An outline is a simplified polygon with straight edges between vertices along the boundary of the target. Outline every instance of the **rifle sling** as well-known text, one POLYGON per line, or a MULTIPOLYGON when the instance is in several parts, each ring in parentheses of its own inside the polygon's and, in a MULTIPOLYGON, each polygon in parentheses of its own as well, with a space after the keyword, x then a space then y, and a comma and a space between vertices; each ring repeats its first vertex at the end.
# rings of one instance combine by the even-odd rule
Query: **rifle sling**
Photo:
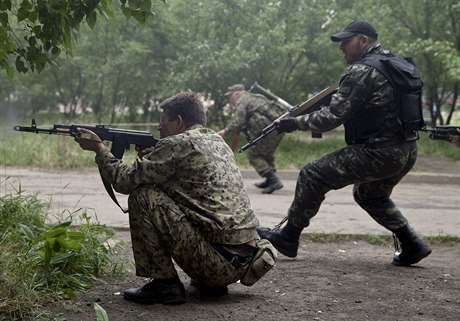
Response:
POLYGON ((129 211, 129 209, 127 208, 123 208, 119 203, 114 193, 113 187, 112 187, 111 183, 104 178, 99 168, 98 167, 102 181, 107 192, 116 205, 124 212, 122 213, 128 213, 129 211))

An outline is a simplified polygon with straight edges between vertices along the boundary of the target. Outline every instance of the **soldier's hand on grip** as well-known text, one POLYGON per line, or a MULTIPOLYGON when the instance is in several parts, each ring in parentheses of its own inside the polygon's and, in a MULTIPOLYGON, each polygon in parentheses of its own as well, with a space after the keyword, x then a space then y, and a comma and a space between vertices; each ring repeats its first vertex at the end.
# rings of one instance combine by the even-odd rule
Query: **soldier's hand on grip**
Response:
POLYGON ((299 129, 298 128, 295 117, 287 117, 278 121, 276 127, 277 132, 280 133, 286 132, 289 133, 299 129))

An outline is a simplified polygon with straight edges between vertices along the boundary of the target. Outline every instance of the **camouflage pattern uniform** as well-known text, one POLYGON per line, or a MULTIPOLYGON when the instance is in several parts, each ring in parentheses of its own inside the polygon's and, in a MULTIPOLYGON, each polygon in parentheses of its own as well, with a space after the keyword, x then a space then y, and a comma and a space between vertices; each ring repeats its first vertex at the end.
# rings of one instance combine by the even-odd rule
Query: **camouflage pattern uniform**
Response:
MULTIPOLYGON (((291 224, 300 228, 308 226, 311 218, 317 213, 326 193, 331 190, 337 190, 353 183, 354 199, 370 216, 387 229, 393 231, 406 225, 407 221, 390 198, 394 186, 408 173, 415 163, 417 154, 416 133, 404 140, 398 118, 398 110, 393 100, 393 89, 385 77, 374 68, 361 64, 357 61, 346 69, 341 79, 338 91, 332 98, 331 104, 318 111, 295 118, 299 129, 320 132, 329 131, 343 124, 345 128, 345 137, 347 146, 305 165, 299 174, 294 199, 288 211, 288 219, 291 224)), ((383 51, 377 42, 364 55, 370 55, 383 51)))
MULTIPOLYGON (((236 113, 230 124, 224 129, 226 133, 238 133, 243 129, 249 138, 253 138, 258 136, 263 128, 269 125, 277 118, 287 111, 283 108, 269 101, 264 95, 254 94, 247 92, 242 92, 241 96, 235 102, 236 113)), ((284 135, 284 134, 275 134, 271 135, 252 148, 248 150, 248 159, 251 165, 253 166, 260 176, 265 177, 269 171, 276 171, 274 154, 276 149, 284 135)))
POLYGON ((247 266, 236 269, 212 247, 212 244, 243 244, 257 237, 255 227, 258 222, 250 206, 250 202, 244 186, 240 171, 234 160, 233 152, 221 137, 215 132, 200 125, 194 125, 181 134, 170 136, 160 140, 153 151, 129 166, 117 159, 107 149, 96 154, 96 161, 104 178, 113 184, 115 190, 124 194, 129 194, 129 216, 133 249, 137 275, 154 278, 167 278, 178 277, 172 259, 194 280, 209 286, 224 286, 240 279, 247 266))

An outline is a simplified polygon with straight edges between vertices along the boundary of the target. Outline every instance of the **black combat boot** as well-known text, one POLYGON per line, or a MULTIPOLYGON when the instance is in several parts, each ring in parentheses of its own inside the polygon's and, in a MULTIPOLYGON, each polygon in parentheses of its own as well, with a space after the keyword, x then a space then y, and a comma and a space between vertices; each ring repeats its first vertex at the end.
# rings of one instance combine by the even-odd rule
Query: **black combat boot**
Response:
POLYGON ((256 182, 254 185, 259 188, 263 189, 268 187, 269 183, 268 185, 268 180, 266 177, 265 180, 260 182, 256 182))
POLYGON ((299 238, 303 228, 299 228, 293 225, 288 222, 283 228, 281 228, 282 224, 288 220, 286 216, 279 224, 272 229, 258 226, 256 229, 259 235, 262 239, 266 239, 270 241, 275 248, 282 254, 289 257, 296 257, 299 245, 299 238))
POLYGON ((130 288, 124 291, 124 299, 132 301, 137 303, 148 304, 160 303, 165 304, 181 304, 186 302, 185 288, 179 278, 171 278, 169 279, 155 279, 141 287, 137 288, 130 288))
POLYGON ((265 194, 270 194, 274 191, 283 188, 283 185, 278 177, 276 176, 275 171, 271 171, 266 174, 267 181, 267 187, 262 190, 262 193, 265 194))
POLYGON ((395 242, 396 252, 393 259, 392 264, 398 266, 409 266, 418 262, 429 255, 431 252, 431 250, 427 243, 421 238, 417 236, 415 232, 408 223, 407 225, 392 232, 396 235, 397 240, 395 242), (397 239, 402 247, 399 251, 399 249, 397 239))

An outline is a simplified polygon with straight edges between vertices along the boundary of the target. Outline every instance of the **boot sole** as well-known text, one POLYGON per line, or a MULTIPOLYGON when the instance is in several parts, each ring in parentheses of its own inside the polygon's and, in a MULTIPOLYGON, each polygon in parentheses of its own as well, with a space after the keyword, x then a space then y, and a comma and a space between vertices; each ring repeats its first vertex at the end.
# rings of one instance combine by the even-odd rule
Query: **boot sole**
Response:
POLYGON ((260 189, 264 189, 268 187, 269 186, 259 186, 255 184, 253 185, 260 189))
POLYGON ((297 257, 297 250, 295 251, 289 250, 276 245, 277 244, 272 243, 272 244, 279 252, 285 256, 293 258, 297 257))
POLYGON ((281 185, 278 185, 273 187, 269 190, 263 189, 262 192, 264 194, 270 194, 277 190, 282 189, 284 187, 281 183, 281 185))
POLYGON ((427 250, 427 251, 420 253, 409 260, 407 261, 398 261, 394 259, 393 258, 392 264, 396 266, 409 266, 417 263, 426 257, 431 254, 432 250, 430 249, 427 250))
POLYGON ((289 248, 289 249, 280 245, 274 238, 267 235, 263 235, 264 233, 258 231, 260 237, 264 239, 266 239, 274 246, 276 250, 285 256, 293 258, 297 256, 298 252, 298 248, 299 244, 295 245, 293 245, 293 247, 296 246, 296 248, 294 249, 289 248))

